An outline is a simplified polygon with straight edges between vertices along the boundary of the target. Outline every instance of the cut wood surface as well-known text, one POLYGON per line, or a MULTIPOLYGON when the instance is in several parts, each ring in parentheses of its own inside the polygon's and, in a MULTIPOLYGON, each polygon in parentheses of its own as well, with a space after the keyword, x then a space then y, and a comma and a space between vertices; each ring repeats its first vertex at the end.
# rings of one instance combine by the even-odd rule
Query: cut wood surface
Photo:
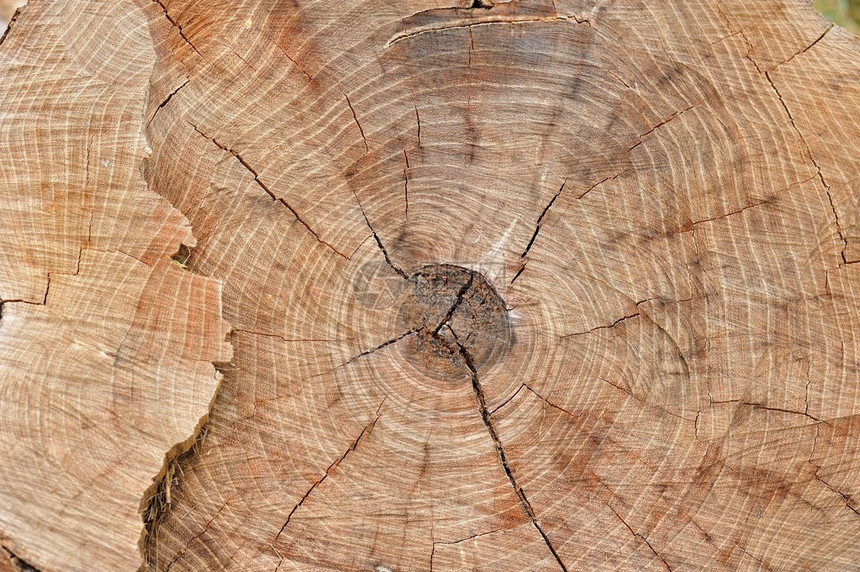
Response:
POLYGON ((804 1, 629 0, 413 1, 167 1, 31 0, 0 45, 0 454, 0 570, 297 571, 857 570, 860 559, 860 211, 860 40, 826 21, 804 1))

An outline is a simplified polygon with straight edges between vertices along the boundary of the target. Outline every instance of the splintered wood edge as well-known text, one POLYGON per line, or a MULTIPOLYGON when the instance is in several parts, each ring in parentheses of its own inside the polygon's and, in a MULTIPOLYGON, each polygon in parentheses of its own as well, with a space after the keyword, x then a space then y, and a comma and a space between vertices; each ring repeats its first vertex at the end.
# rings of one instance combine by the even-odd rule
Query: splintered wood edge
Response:
POLYGON ((43 570, 124 569, 140 567, 146 531, 143 516, 158 500, 173 460, 193 447, 207 421, 223 375, 215 367, 231 360, 232 348, 226 337, 231 328, 221 315, 221 281, 187 271, 181 259, 196 243, 187 218, 149 188, 140 166, 149 154, 142 112, 155 59, 147 21, 147 4, 90 3, 93 10, 71 10, 61 3, 37 2, 19 11, 2 39, 7 68, 0 94, 16 135, 41 128, 39 113, 30 114, 31 104, 48 117, 54 107, 68 105, 68 91, 51 85, 74 85, 76 110, 50 131, 55 155, 65 154, 66 180, 56 184, 55 161, 39 157, 40 139, 15 136, 3 141, 4 152, 17 159, 18 171, 5 170, 6 182, 0 189, 13 210, 20 195, 31 200, 28 213, 41 212, 35 226, 15 211, 4 213, 6 235, 0 230, 10 273, 0 278, 0 358, 11 367, 3 368, 0 397, 6 404, 5 457, 19 459, 0 468, 3 489, 0 567, 33 566, 43 570), (21 98, 31 83, 42 89, 35 97, 21 98), (49 245, 35 257, 26 257, 41 245, 49 245), (41 72, 36 81, 27 72, 34 67, 41 72), (14 247, 17 237, 36 237, 14 247), (120 439, 123 449, 110 446, 120 439), (104 83, 112 85, 105 97, 104 83))

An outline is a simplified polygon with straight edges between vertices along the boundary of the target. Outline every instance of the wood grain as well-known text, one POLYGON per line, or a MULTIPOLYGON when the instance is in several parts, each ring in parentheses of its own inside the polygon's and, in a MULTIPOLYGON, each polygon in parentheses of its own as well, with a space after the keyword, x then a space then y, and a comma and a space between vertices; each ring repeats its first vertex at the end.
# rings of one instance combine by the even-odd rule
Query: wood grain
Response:
POLYGON ((34 2, 3 42, 4 147, 14 161, 2 167, 1 255, 3 450, 24 460, 0 470, 0 538, 9 551, 45 571, 90 569, 95 558, 107 569, 288 571, 597 570, 854 570, 860 560, 860 378, 860 299, 859 120, 860 41, 799 1, 538 0, 502 2, 262 1, 34 2))

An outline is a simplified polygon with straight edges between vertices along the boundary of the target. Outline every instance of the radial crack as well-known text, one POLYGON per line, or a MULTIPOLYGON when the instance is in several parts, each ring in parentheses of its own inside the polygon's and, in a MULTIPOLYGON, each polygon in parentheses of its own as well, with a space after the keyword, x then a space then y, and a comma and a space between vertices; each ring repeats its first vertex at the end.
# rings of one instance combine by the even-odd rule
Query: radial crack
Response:
POLYGON ((386 48, 400 42, 421 35, 453 29, 465 29, 477 26, 506 25, 518 25, 545 22, 565 21, 570 20, 578 24, 585 25, 590 27, 590 23, 588 19, 581 19, 574 15, 568 16, 555 14, 550 16, 540 17, 506 17, 501 16, 489 17, 482 17, 480 21, 474 22, 460 23, 414 29, 410 29, 395 36, 388 42, 386 48))
POLYGON ((484 536, 504 531, 505 529, 501 528, 481 533, 476 533, 464 538, 452 541, 433 541, 431 548, 430 561, 430 570, 432 572, 433 560, 435 555, 436 545, 455 545, 484 536))
POLYGON ((709 218, 695 221, 691 222, 691 226, 693 226, 726 218, 730 216, 736 215, 741 213, 749 209, 767 204, 770 202, 768 200, 764 200, 743 207, 735 211, 709 218))
MULTIPOLYGON (((456 299, 446 314, 432 333, 432 337, 437 337, 442 327, 448 325, 448 323, 457 309, 461 304, 466 293, 472 285, 474 274, 469 273, 469 278, 460 289, 456 295, 456 299)), ((456 333, 448 326, 452 333, 456 337, 456 333)))
POLYGON ((835 23, 831 22, 829 26, 823 31, 821 35, 810 44, 801 50, 795 53, 785 60, 773 67, 775 69, 780 66, 784 64, 789 62, 796 57, 808 51, 824 38, 834 27, 835 23))
POLYGON ((257 171, 235 150, 221 143, 213 137, 208 136, 194 124, 189 121, 188 123, 193 127, 196 132, 213 143, 220 149, 233 155, 237 160, 253 177, 254 182, 275 201, 279 202, 289 210, 295 218, 307 231, 311 233, 318 242, 331 250, 339 256, 349 261, 349 258, 327 242, 322 240, 318 234, 305 222, 294 208, 284 199, 278 196, 261 180, 257 171))
POLYGON ((637 311, 636 313, 628 315, 623 316, 615 320, 612 324, 606 325, 597 326, 588 330, 584 331, 567 334, 563 335, 562 338, 566 338, 586 335, 601 329, 610 329, 622 322, 636 317, 640 315, 640 312, 637 311))
POLYGON ((147 123, 147 127, 153 121, 158 114, 160 110, 166 106, 177 93, 190 83, 190 79, 186 79, 183 83, 170 93, 162 103, 156 109, 152 116, 147 123))
POLYGON ((524 490, 519 484, 513 474, 508 462, 507 457, 500 439, 491 420, 491 414, 487 408, 485 395, 471 356, 462 344, 457 343, 458 352, 469 370, 478 408, 483 422, 495 446, 500 462, 505 473, 521 506, 563 572, 568 572, 567 568, 539 523, 533 508, 528 500, 524 490))
POLYGON ((186 36, 181 25, 171 17, 167 9, 161 0, 151 0, 160 6, 168 22, 176 28, 180 36, 201 58, 206 59, 203 55, 192 43, 186 36))
POLYGON ((372 226, 362 205, 354 189, 353 188, 353 193, 367 225, 380 250, 381 251, 386 262, 392 269, 404 279, 408 279, 408 277, 403 270, 393 264, 389 255, 377 233, 372 226))
POLYGON ((525 266, 525 258, 532 247, 540 231, 543 220, 547 213, 564 190, 567 182, 566 179, 559 189, 551 199, 540 214, 536 224, 536 226, 531 238, 520 257, 521 261, 520 268, 511 281, 512 285, 524 270, 525 266))
POLYGON ((422 328, 413 329, 384 342, 371 349, 365 350, 348 360, 344 365, 347 365, 355 361, 360 358, 373 353, 395 343, 408 336, 416 333, 424 329, 422 328))
POLYGON ((665 119, 656 124, 645 132, 638 136, 638 141, 627 150, 631 150, 643 143, 644 138, 652 133, 659 128, 667 124, 674 119, 695 107, 698 103, 695 103, 683 109, 674 112, 665 119))
POLYGON ((858 515, 860 515, 860 510, 854 507, 851 503, 853 499, 848 495, 840 491, 832 486, 827 482, 817 475, 817 470, 813 477, 821 483, 832 492, 837 494, 842 497, 847 508, 848 508, 853 512, 858 515))
POLYGON ((848 247, 848 243, 843 231, 839 216, 832 198, 830 186, 825 179, 820 165, 813 154, 811 148, 796 123, 784 99, 772 79, 769 72, 765 71, 763 74, 778 98, 780 103, 787 115, 792 127, 799 137, 802 142, 807 155, 817 171, 818 177, 824 189, 828 199, 835 222, 837 233, 843 245, 840 255, 843 263, 847 263, 846 252, 848 247))
POLYGON ((355 111, 348 96, 344 92, 344 96, 351 112, 355 123, 357 126, 361 135, 364 145, 366 149, 366 153, 369 152, 369 148, 367 140, 363 129, 358 119, 355 111))
POLYGON ((405 168, 403 169, 404 179, 404 188, 405 210, 405 215, 408 220, 409 196, 409 171, 410 167, 409 162, 409 158, 406 150, 403 151, 405 162, 405 168))
POLYGON ((830 424, 826 420, 822 420, 803 411, 797 411, 781 408, 765 406, 765 405, 759 403, 743 401, 739 404, 751 407, 755 409, 785 413, 799 415, 807 417, 818 423, 830 424))
POLYGON ((615 515, 624 525, 634 537, 642 541, 663 564, 667 570, 672 571, 672 569, 666 561, 654 548, 644 535, 636 532, 630 526, 610 504, 609 506, 610 509, 615 515))
POLYGON ((378 421, 380 417, 380 411, 386 399, 383 399, 376 411, 376 416, 369 424, 364 427, 358 436, 342 455, 329 465, 323 476, 310 487, 292 509, 289 513, 284 523, 275 537, 274 541, 277 541, 290 522, 293 516, 316 488, 320 486, 348 455, 356 449, 361 440, 366 434, 370 434, 378 421))
POLYGON ((185 545, 168 564, 165 568, 165 572, 168 572, 171 567, 185 554, 192 543, 206 534, 214 521, 220 514, 227 505, 227 501, 225 501, 208 522, 207 522, 202 530, 187 541, 185 545))

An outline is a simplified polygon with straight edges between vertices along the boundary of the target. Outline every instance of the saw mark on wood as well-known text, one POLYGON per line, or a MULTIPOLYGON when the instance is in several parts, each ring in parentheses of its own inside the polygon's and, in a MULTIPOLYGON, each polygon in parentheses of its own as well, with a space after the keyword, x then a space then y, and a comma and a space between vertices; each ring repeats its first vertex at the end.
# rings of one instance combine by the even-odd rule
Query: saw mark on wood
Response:
POLYGON ((289 524, 294 515, 312 493, 313 491, 317 489, 346 458, 351 452, 355 451, 364 436, 370 434, 380 418, 380 412, 387 398, 384 398, 377 409, 375 418, 363 428, 358 436, 342 455, 330 464, 321 478, 314 483, 304 494, 289 513, 284 523, 273 540, 277 541, 289 524))
POLYGON ((275 201, 279 202, 287 208, 295 218, 307 231, 311 233, 318 242, 331 250, 339 256, 349 261, 349 257, 339 251, 333 246, 327 242, 322 240, 309 224, 305 222, 294 208, 284 199, 278 196, 261 180, 257 171, 235 150, 221 143, 213 137, 208 136, 193 123, 187 121, 197 133, 210 141, 220 149, 233 155, 237 160, 252 176, 256 184, 275 201))

